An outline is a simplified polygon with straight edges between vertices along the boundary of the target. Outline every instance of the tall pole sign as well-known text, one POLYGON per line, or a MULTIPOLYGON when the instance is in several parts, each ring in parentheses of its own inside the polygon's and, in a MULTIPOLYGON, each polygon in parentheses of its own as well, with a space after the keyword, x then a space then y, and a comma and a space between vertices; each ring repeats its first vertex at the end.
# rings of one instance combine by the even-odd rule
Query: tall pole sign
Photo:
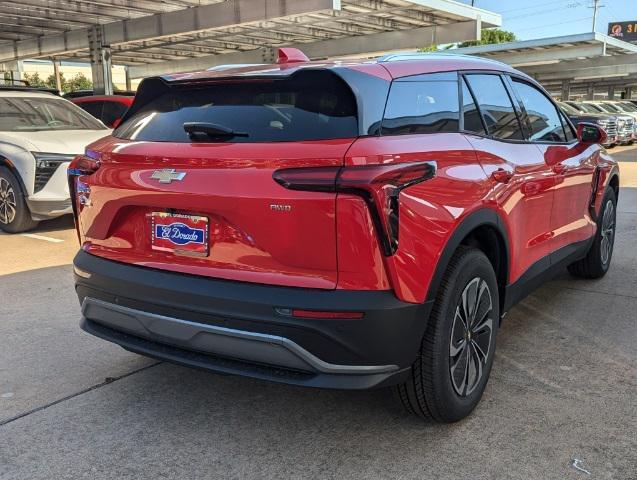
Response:
POLYGON ((637 21, 631 21, 629 22, 615 22, 609 23, 608 28, 608 35, 617 39, 629 42, 637 41, 637 21))

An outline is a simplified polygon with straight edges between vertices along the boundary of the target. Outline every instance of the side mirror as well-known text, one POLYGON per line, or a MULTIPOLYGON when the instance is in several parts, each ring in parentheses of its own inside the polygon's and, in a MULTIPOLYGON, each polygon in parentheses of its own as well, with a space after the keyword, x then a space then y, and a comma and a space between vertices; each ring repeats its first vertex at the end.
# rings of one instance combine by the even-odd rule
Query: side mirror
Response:
POLYGON ((587 144, 602 144, 606 142, 607 138, 607 134, 604 129, 597 125, 592 123, 582 122, 577 125, 577 138, 579 142, 587 144))
POLYGON ((121 124, 122 120, 121 118, 116 118, 112 123, 111 127, 114 129, 118 127, 121 124))

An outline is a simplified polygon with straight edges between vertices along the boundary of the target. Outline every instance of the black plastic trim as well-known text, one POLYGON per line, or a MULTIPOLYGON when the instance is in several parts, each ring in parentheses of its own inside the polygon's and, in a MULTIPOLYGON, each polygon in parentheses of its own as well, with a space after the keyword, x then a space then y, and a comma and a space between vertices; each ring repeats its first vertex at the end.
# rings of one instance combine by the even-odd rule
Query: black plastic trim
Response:
POLYGON ((363 291, 325 290, 265 285, 215 279, 125 264, 105 259, 80 251, 74 259, 76 291, 81 302, 87 297, 145 312, 202 324, 283 337, 295 343, 326 363, 342 365, 396 365, 401 370, 409 368, 417 357, 432 303, 415 304, 399 301, 391 291, 363 291), (277 308, 364 312, 363 319, 322 319, 298 318, 277 313, 277 308))
POLYGON ((83 317, 79 325, 83 330, 97 337, 117 344, 128 351, 156 359, 190 367, 219 373, 239 375, 273 382, 311 387, 360 390, 384 387, 402 382, 407 378, 411 371, 409 367, 396 372, 358 375, 344 374, 318 374, 252 363, 238 361, 233 359, 205 354, 155 342, 150 341, 103 326, 83 317))
POLYGON ((435 272, 431 280, 426 300, 431 301, 435 300, 439 286, 446 271, 451 258, 464 239, 475 229, 482 226, 488 226, 493 228, 499 233, 503 240, 506 254, 507 263, 504 267, 506 272, 506 282, 508 282, 509 248, 509 239, 503 221, 497 213, 493 210, 485 208, 477 211, 471 214, 465 219, 461 223, 455 230, 446 244, 438 262, 435 272))
POLYGON ((504 306, 504 312, 507 311, 543 284, 551 280, 567 266, 572 263, 585 257, 591 247, 595 237, 593 236, 588 239, 565 246, 553 252, 548 256, 544 257, 536 262, 524 272, 520 278, 511 284, 507 285, 506 290, 504 306))

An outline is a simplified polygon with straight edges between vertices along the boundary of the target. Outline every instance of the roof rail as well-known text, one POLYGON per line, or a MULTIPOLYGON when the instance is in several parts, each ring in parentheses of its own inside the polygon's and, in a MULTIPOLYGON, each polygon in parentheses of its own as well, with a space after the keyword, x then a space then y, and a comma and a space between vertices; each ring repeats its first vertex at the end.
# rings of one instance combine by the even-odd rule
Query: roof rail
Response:
POLYGON ((242 64, 228 64, 216 65, 205 70, 210 71, 224 71, 229 69, 249 67, 265 65, 266 64, 252 63, 244 63, 242 64))
POLYGON ((60 92, 56 89, 44 87, 34 87, 22 85, 4 85, 0 84, 0 91, 11 91, 34 92, 49 93, 60 96, 60 92))
POLYGON ((426 52, 409 52, 390 54, 388 54, 375 59, 379 62, 387 62, 411 60, 422 60, 428 58, 445 57, 443 58, 458 57, 475 60, 478 59, 483 61, 492 62, 497 64, 509 66, 505 63, 497 60, 486 57, 457 53, 453 52, 454 48, 446 51, 426 52))
POLYGON ((27 87, 31 84, 26 80, 21 79, 5 78, 1 84, 0 82, 0 85, 13 86, 23 86, 27 87))

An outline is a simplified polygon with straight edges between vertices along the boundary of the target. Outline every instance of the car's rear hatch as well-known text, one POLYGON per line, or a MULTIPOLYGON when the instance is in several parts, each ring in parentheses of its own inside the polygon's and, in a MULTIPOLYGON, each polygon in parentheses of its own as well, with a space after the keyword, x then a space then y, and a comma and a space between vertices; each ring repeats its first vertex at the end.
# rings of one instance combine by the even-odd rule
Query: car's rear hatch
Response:
POLYGON ((275 170, 292 167, 339 166, 358 133, 356 101, 352 92, 340 78, 327 70, 298 73, 289 78, 224 80, 196 86, 172 86, 134 111, 114 135, 93 145, 88 154, 100 162, 100 168, 93 174, 78 177, 83 206, 78 201, 79 223, 84 249, 93 254, 118 261, 155 268, 241 281, 325 289, 335 288, 337 282, 336 193, 289 191, 271 178, 275 170))

